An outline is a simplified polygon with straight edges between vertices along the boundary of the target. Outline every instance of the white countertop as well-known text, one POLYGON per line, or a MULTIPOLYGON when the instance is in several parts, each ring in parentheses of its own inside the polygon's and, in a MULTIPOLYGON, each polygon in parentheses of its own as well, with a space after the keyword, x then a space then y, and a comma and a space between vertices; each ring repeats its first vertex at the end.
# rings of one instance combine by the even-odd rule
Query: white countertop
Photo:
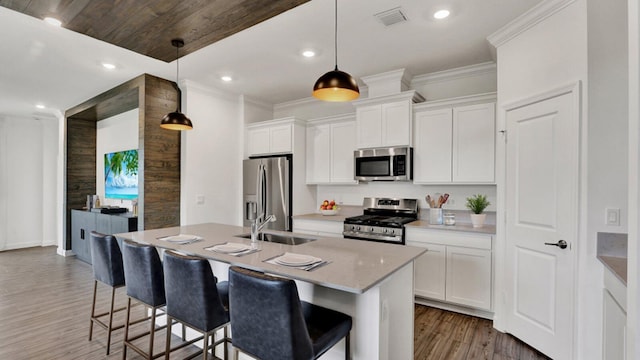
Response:
POLYGON ((429 221, 422 220, 418 220, 404 225, 407 227, 411 227, 427 229, 433 230, 458 231, 471 232, 473 233, 495 235, 496 231, 496 226, 494 225, 486 224, 481 227, 474 228, 471 223, 462 223, 458 222, 454 225, 433 225, 429 223, 429 221))
MULTIPOLYGON (((250 240, 236 237, 233 235, 248 233, 250 229, 237 226, 209 223, 202 224, 126 233, 114 234, 119 238, 128 239, 166 249, 175 249, 187 254, 198 255, 213 260, 308 282, 326 287, 357 294, 365 292, 425 252, 425 248, 347 239, 320 237, 314 241, 294 246, 260 241, 262 251, 238 257, 206 250, 204 248, 227 242, 250 244, 250 240), (286 252, 309 255, 331 261, 331 263, 309 271, 263 262, 286 252), (205 240, 186 245, 180 245, 156 239, 160 237, 179 234, 199 235, 205 240)), ((298 235, 302 237, 313 237, 309 235, 298 235)))

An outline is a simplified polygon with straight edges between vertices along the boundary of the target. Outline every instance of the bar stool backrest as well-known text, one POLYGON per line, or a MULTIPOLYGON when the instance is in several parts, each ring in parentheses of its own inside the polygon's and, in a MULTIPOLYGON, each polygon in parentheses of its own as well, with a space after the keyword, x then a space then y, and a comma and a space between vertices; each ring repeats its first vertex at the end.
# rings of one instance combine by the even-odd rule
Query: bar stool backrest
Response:
POLYGON ((123 253, 124 271, 126 275, 126 285, 127 295, 153 307, 162 306, 166 304, 164 281, 163 266, 157 251, 154 246, 141 244, 128 240, 124 240, 123 245, 123 253))
POLYGON ((203 332, 207 332, 219 327, 229 321, 229 316, 221 301, 216 284, 216 279, 213 274, 209 261, 203 258, 179 254, 173 251, 165 251, 163 264, 164 268, 167 310, 168 315, 203 332))
POLYGON ((229 290, 231 322, 231 332, 233 336, 233 345, 244 352, 262 359, 314 359, 313 346, 307 328, 296 285, 293 280, 275 277, 238 267, 231 267, 229 271, 229 290))
POLYGON ((95 279, 103 283, 112 287, 124 286, 125 282, 122 254, 118 244, 116 238, 110 235, 106 235, 93 231, 90 234, 90 241, 92 264, 93 271, 95 279))

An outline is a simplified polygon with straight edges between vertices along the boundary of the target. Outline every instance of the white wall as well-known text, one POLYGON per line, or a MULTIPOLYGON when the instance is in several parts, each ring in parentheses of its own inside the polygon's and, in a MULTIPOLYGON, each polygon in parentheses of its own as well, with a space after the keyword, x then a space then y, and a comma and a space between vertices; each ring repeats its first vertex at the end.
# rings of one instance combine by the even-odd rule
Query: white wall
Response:
POLYGON ((185 225, 208 222, 214 222, 235 225, 242 225, 242 168, 244 125, 242 117, 245 113, 249 116, 257 116, 262 112, 246 104, 241 96, 231 95, 218 90, 206 88, 192 82, 181 84, 183 99, 182 111, 192 120, 194 129, 182 133, 181 196, 181 224, 185 225))
POLYGON ((57 226, 57 188, 62 185, 57 183, 57 169, 59 157, 57 144, 58 134, 58 120, 49 118, 40 119, 0 117, 0 178, 0 250, 37 246, 55 245, 58 239, 57 226))
MULTIPOLYGON (((582 112, 581 154, 580 225, 577 248, 578 269, 576 274, 578 282, 576 298, 578 306, 576 316, 577 323, 575 336, 577 347, 574 352, 576 359, 600 359, 601 349, 601 313, 602 269, 595 257, 595 242, 587 233, 587 217, 590 205, 587 199, 589 189, 586 175, 588 167, 587 137, 590 119, 587 110, 590 94, 584 90, 589 88, 587 62, 587 0, 576 0, 574 1, 546 1, 542 3, 557 3, 566 5, 553 15, 533 24, 499 46, 497 50, 498 98, 497 112, 498 120, 498 129, 505 128, 504 105, 560 87, 582 81, 582 112)), ((502 259, 504 255, 504 230, 499 224, 496 248, 496 270, 498 274, 505 271, 502 259)), ((499 301, 496 305, 497 317, 494 323, 499 327, 503 326, 503 305, 499 301)), ((504 156, 504 145, 500 145, 498 159, 504 156)), ((505 171, 499 160, 499 175, 505 171)), ((497 281, 498 291, 503 287, 502 281, 497 281)), ((499 211, 503 201, 499 192, 499 211)), ((612 190, 608 187, 604 191, 612 190)), ((616 193, 615 198, 620 199, 616 193)))
POLYGON ((97 122, 96 157, 96 190, 102 205, 107 205, 125 207, 132 211, 132 201, 128 200, 112 199, 105 199, 105 193, 104 170, 104 154, 119 151, 134 149, 138 149, 139 145, 139 141, 138 137, 139 131, 139 111, 137 108, 97 122))
POLYGON ((482 194, 486 195, 491 204, 486 211, 495 211, 496 197, 496 185, 415 185, 410 182, 369 182, 356 185, 318 185, 317 194, 318 206, 323 199, 334 200, 339 204, 357 206, 361 206, 364 197, 381 197, 414 198, 418 199, 420 208, 428 208, 424 197, 428 194, 432 196, 437 193, 446 193, 450 194, 450 198, 444 208, 450 210, 468 210, 465 206, 466 202, 466 198, 476 194, 482 194))

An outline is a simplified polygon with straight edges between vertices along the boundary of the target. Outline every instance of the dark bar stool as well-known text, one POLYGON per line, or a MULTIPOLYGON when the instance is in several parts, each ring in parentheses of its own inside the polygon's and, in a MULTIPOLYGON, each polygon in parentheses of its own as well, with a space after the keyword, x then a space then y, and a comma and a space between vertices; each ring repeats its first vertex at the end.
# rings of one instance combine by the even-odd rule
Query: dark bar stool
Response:
POLYGON ((231 325, 231 332, 233 336, 233 347, 262 360, 283 360, 316 359, 345 337, 345 360, 350 358, 350 332, 352 325, 352 318, 345 314, 301 301, 294 280, 270 276, 259 272, 232 266, 229 270, 229 290, 231 325))
POLYGON ((123 357, 125 360, 128 346, 145 358, 150 360, 162 356, 164 352, 153 355, 153 348, 155 331, 163 329, 166 325, 156 329, 156 320, 157 310, 166 305, 164 282, 163 267, 155 247, 141 244, 128 240, 124 240, 123 247, 124 270, 126 277, 126 287, 128 297, 124 336, 123 357), (132 299, 134 299, 152 309, 151 316, 130 323, 130 314, 132 299), (150 330, 129 338, 129 325, 150 319, 150 330), (132 342, 149 334, 149 346, 147 351, 142 350, 132 342))
POLYGON ((125 280, 122 256, 121 252, 115 237, 92 231, 90 234, 90 241, 92 265, 94 276, 94 284, 92 306, 90 321, 89 340, 92 341, 93 325, 95 323, 107 331, 107 343, 106 354, 108 355, 110 351, 111 336, 113 331, 124 327, 124 324, 113 327, 113 313, 125 309, 125 307, 114 309, 115 294, 116 289, 125 285, 125 280), (96 297, 98 281, 112 288, 111 295, 110 311, 98 314, 95 313, 96 297), (100 318, 108 315, 108 323, 104 323, 100 318))
MULTIPOLYGON (((226 326, 229 321, 229 314, 224 304, 228 304, 228 282, 217 283, 208 260, 199 257, 183 255, 172 251, 165 251, 163 264, 165 277, 166 304, 167 322, 175 320, 204 334, 202 338, 204 341, 202 357, 207 360, 209 348, 213 349, 215 355, 215 347, 222 343, 224 347, 224 359, 227 359, 227 344, 228 340, 226 326), (209 339, 219 328, 224 328, 224 338, 217 341, 213 340, 209 346, 209 339)), ((167 331, 165 359, 169 359, 169 352, 171 337, 171 332, 169 328, 167 331)), ((199 338, 191 341, 197 341, 199 338)))

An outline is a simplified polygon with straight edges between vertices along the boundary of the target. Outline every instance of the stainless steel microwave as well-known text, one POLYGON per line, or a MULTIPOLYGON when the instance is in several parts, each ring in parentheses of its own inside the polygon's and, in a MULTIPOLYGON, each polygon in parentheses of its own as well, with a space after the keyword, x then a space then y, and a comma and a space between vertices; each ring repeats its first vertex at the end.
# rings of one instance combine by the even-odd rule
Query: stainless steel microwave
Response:
POLYGON ((355 174, 354 179, 362 181, 407 181, 412 180, 412 161, 413 149, 410 147, 391 147, 389 148, 379 148, 358 150, 354 151, 354 162, 355 174))

